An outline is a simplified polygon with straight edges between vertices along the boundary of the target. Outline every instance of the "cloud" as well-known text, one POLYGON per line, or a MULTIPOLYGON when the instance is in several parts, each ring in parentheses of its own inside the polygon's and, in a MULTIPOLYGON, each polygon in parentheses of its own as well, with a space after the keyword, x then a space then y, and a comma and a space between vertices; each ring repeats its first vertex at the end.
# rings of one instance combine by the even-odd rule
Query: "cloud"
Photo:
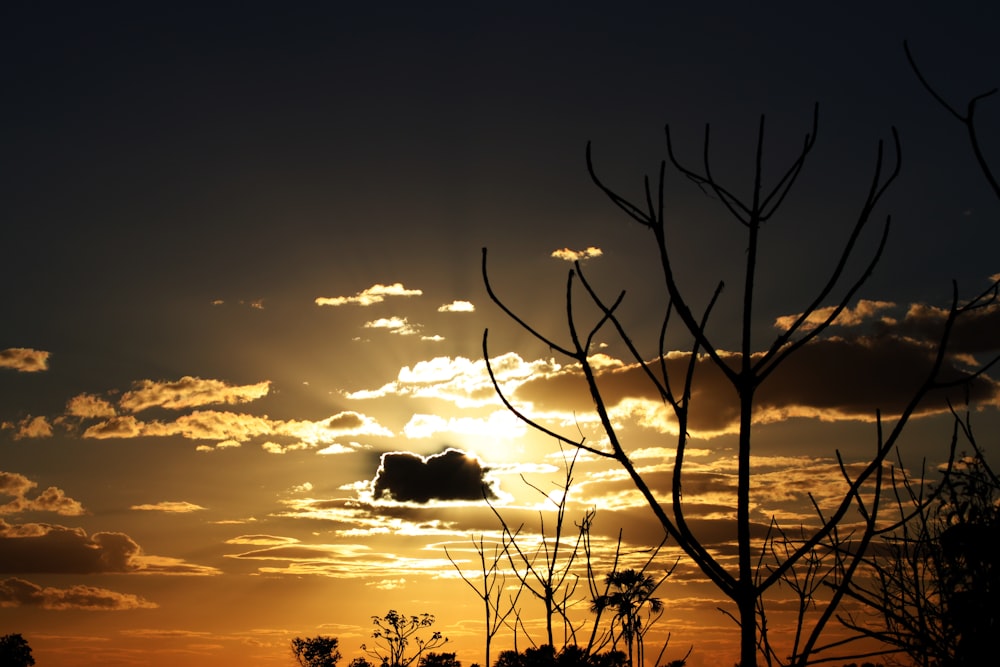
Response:
POLYGON ((393 316, 389 318, 380 318, 376 320, 365 322, 364 328, 385 329, 393 334, 406 336, 418 334, 421 326, 410 324, 405 317, 393 316))
POLYGON ((86 513, 81 503, 65 495, 64 491, 56 487, 49 487, 31 498, 27 495, 38 485, 21 474, 0 471, 0 496, 6 496, 14 498, 0 506, 0 514, 12 514, 30 511, 41 511, 50 512, 65 516, 79 516, 86 513))
POLYGON ((179 559, 145 555, 137 543, 126 534, 115 532, 96 532, 89 535, 82 529, 42 523, 12 524, 0 520, 0 573, 48 573, 71 574, 122 573, 199 575, 218 574, 215 568, 191 564, 179 559))
POLYGON ((77 585, 66 588, 42 587, 26 580, 14 577, 10 577, 0 581, 0 607, 38 607, 49 610, 119 611, 124 610, 156 608, 158 605, 133 594, 121 593, 102 588, 82 585, 77 585))
POLYGON ((132 416, 122 416, 118 417, 113 417, 105 421, 91 426, 86 429, 83 434, 84 438, 104 439, 111 438, 129 438, 138 437, 141 433, 143 424, 132 416))
POLYGON ((440 432, 494 438, 506 438, 511 439, 521 437, 528 431, 525 423, 508 410, 504 409, 493 412, 485 419, 470 417, 451 417, 446 419, 437 415, 421 414, 414 414, 403 428, 403 433, 407 438, 414 439, 428 438, 440 432))
POLYGON ((14 435, 14 439, 17 440, 28 438, 40 438, 51 437, 53 432, 51 425, 44 416, 39 416, 33 417, 29 415, 23 419, 18 423, 17 430, 14 435))
POLYGON ((277 564, 258 567, 259 572, 266 574, 277 574, 297 576, 310 575, 333 577, 343 579, 357 579, 368 577, 373 570, 382 573, 386 576, 396 575, 400 577, 421 573, 437 575, 450 569, 450 562, 444 558, 410 558, 382 550, 376 551, 365 545, 344 542, 336 544, 319 544, 311 545, 298 543, 272 546, 226 556, 234 559, 270 562, 277 564))
MULTIPOLYGON (((117 417, 92 425, 84 431, 83 437, 96 439, 179 436, 194 440, 215 441, 215 449, 236 447, 256 437, 265 436, 272 438, 279 436, 294 438, 296 442, 285 444, 270 441, 262 444, 265 450, 278 453, 333 444, 339 438, 345 436, 393 436, 392 432, 372 418, 354 411, 345 411, 319 421, 299 420, 272 420, 267 417, 224 411, 202 410, 183 415, 170 422, 155 421, 143 422, 130 415, 117 417)), ((206 444, 198 449, 214 449, 206 444)))
MULTIPOLYGON (((471 360, 464 357, 450 357, 442 356, 401 368, 396 380, 376 389, 361 390, 345 394, 350 399, 358 400, 380 398, 391 395, 442 399, 462 408, 479 407, 500 404, 486 369, 485 361, 481 359, 471 360)), ((533 377, 552 375, 559 372, 562 367, 553 360, 539 360, 527 362, 515 353, 508 353, 490 359, 497 380, 507 393, 533 377)))
MULTIPOLYGON (((838 314, 832 324, 846 327, 857 326, 873 318, 880 313, 895 307, 896 303, 884 301, 860 300, 854 308, 846 308, 838 314)), ((802 330, 807 331, 813 329, 825 321, 834 312, 835 308, 831 306, 818 309, 810 314, 803 323, 802 330)), ((776 318, 774 325, 779 331, 787 331, 802 314, 794 314, 776 318)))
POLYGON ((94 418, 107 418, 116 416, 116 410, 110 402, 100 397, 89 394, 80 394, 68 400, 66 411, 68 415, 85 419, 94 418))
POLYGON ((391 452, 383 454, 372 485, 374 497, 378 500, 401 502, 428 503, 431 499, 445 501, 456 500, 477 501, 483 498, 484 492, 490 500, 497 497, 487 476, 488 472, 475 457, 456 449, 450 448, 441 453, 425 457, 406 452, 391 452))
POLYGON ((568 248, 564 248, 553 251, 550 256, 559 259, 572 262, 584 260, 601 256, 604 252, 599 248, 590 246, 583 250, 572 250, 568 248))
POLYGON ((254 535, 243 535, 227 540, 225 544, 236 544, 258 546, 282 546, 292 544, 296 544, 300 541, 294 538, 278 536, 256 534, 254 535))
POLYGON ((456 300, 450 303, 442 305, 438 308, 438 312, 474 312, 475 308, 474 304, 465 300, 456 300))
POLYGON ((49 351, 44 351, 27 348, 8 348, 0 351, 0 368, 10 368, 22 372, 36 372, 48 370, 48 359, 50 355, 49 351))
MULTIPOLYGON (((797 416, 830 421, 850 420, 874 421, 877 409, 885 417, 898 416, 929 373, 934 347, 915 339, 892 336, 859 336, 814 340, 787 359, 757 391, 754 419, 759 423, 780 422, 797 416)), ((598 368, 597 381, 603 396, 616 418, 629 419, 662 432, 676 432, 676 424, 672 412, 662 401, 637 363, 598 368)), ((593 402, 579 368, 566 366, 554 373, 539 375, 517 385, 506 395, 518 405, 527 405, 535 415, 556 412, 564 419, 585 422, 585 416, 593 414, 593 402)), ((697 363, 692 390, 688 428, 693 435, 708 437, 736 431, 740 411, 731 385, 710 359, 700 358, 697 363)), ((969 383, 970 399, 976 403, 1000 405, 1000 384, 988 376, 980 376, 969 383)), ((664 361, 676 392, 690 360, 689 353, 674 352, 664 361)), ((930 393, 917 411, 918 415, 934 414, 948 410, 944 391, 930 393)), ((970 376, 962 363, 947 363, 941 373, 945 381, 970 376)), ((739 355, 723 352, 720 356, 735 369, 739 355)), ((961 401, 961 391, 950 398, 961 401)))
POLYGON ((134 505, 130 507, 131 510, 146 511, 157 511, 169 513, 188 513, 207 509, 199 505, 183 501, 164 501, 158 503, 134 505))
POLYGON ((387 296, 419 296, 423 294, 422 290, 416 289, 406 289, 401 282, 388 285, 376 284, 352 296, 324 297, 315 298, 315 303, 320 306, 330 306, 353 305, 368 306, 383 302, 387 296))
MULTIPOLYGON (((1000 339, 995 335, 1000 328, 1000 303, 993 303, 988 306, 966 312, 957 319, 950 334, 948 348, 950 353, 957 355, 967 354, 972 355, 985 352, 996 352, 1000 347, 1000 339)), ((901 321, 883 321, 878 330, 880 334, 934 341, 939 340, 948 314, 947 310, 921 304, 911 304, 901 321)))
POLYGON ((122 396, 119 402, 120 407, 129 412, 136 413, 152 407, 160 407, 172 409, 183 409, 213 404, 238 404, 255 400, 268 394, 271 382, 265 381, 250 385, 234 386, 218 380, 185 376, 175 381, 164 381, 142 380, 134 383, 133 388, 122 396))

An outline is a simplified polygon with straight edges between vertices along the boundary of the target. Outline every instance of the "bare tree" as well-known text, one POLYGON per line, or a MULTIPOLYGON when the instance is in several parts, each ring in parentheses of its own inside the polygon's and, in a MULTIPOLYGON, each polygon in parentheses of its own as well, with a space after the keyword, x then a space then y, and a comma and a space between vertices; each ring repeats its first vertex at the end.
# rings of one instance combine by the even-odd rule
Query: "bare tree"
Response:
MULTIPOLYGON (((760 562, 768 540, 753 536, 751 516, 751 458, 759 391, 787 361, 818 341, 857 297, 878 264, 889 239, 890 217, 876 223, 873 213, 900 170, 900 142, 894 128, 888 162, 883 142, 878 142, 872 175, 838 254, 815 293, 786 328, 762 343, 755 338, 755 311, 763 224, 773 221, 796 182, 814 146, 818 124, 818 107, 800 149, 770 181, 764 168, 765 118, 760 117, 748 198, 714 174, 709 127, 704 134, 701 168, 689 168, 675 153, 669 125, 666 129, 667 160, 662 160, 655 188, 646 176, 643 201, 637 204, 618 194, 597 175, 588 143, 586 165, 594 183, 615 206, 652 235, 655 262, 659 264, 664 290, 659 336, 645 352, 635 343, 618 314, 626 293, 607 300, 586 278, 578 261, 568 275, 565 302, 567 332, 562 340, 546 334, 517 314, 495 291, 487 268, 487 251, 483 248, 483 278, 491 300, 517 325, 578 367, 606 437, 607 446, 597 446, 553 431, 519 409, 504 395, 489 363, 488 331, 483 334, 483 353, 497 393, 508 408, 532 427, 558 440, 614 462, 626 472, 668 534, 736 608, 732 616, 740 624, 740 667, 754 667, 760 652, 769 660, 779 654, 766 646, 766 621, 761 600, 797 567, 809 567, 816 550, 840 539, 838 531, 861 517, 859 532, 853 533, 853 551, 841 567, 832 590, 819 611, 787 664, 804 666, 819 648, 819 637, 833 616, 875 531, 877 504, 867 505, 864 496, 881 493, 883 465, 919 406, 931 392, 970 382, 985 369, 967 372, 947 365, 949 343, 956 321, 995 300, 997 283, 970 301, 961 301, 955 285, 937 343, 907 401, 888 425, 877 413, 871 458, 852 468, 840 461, 844 485, 842 499, 817 511, 818 521, 786 551, 772 551, 773 562, 763 569, 760 562), (669 237, 663 185, 668 162, 675 170, 719 203, 745 235, 737 352, 725 353, 707 324, 722 295, 723 284, 719 282, 700 313, 677 279, 675 256, 682 252, 669 237), (687 520, 683 488, 688 429, 697 376, 709 367, 726 379, 739 405, 736 486, 734 498, 737 565, 732 570, 719 559, 687 520), (677 424, 671 495, 659 497, 633 462, 604 396, 600 368, 591 362, 597 335, 612 329, 649 382, 649 390, 671 408, 677 424), (690 341, 687 355, 670 354, 666 341, 679 325, 690 341), (577 304, 581 287, 584 299, 597 308, 596 318, 584 325, 577 304), (873 226, 876 240, 867 252, 860 246, 873 226)), ((974 104, 965 118, 971 129, 974 104)))
MULTIPOLYGON (((542 603, 546 626, 546 644, 556 647, 555 624, 561 622, 562 630, 561 644, 575 643, 576 628, 570 619, 569 608, 573 603, 580 578, 578 568, 582 545, 590 530, 595 512, 590 509, 576 527, 576 536, 566 536, 567 524, 566 512, 576 457, 564 458, 564 481, 555 493, 550 493, 530 482, 522 476, 522 481, 541 496, 555 514, 551 536, 546 527, 546 511, 539 510, 539 533, 537 542, 533 547, 524 539, 518 539, 522 526, 513 531, 499 511, 491 503, 490 507, 500 524, 506 545, 505 551, 510 565, 521 586, 542 603)), ((520 624, 520 609, 514 611, 520 624)))
POLYGON ((458 572, 483 603, 485 636, 485 665, 491 665, 491 649, 493 639, 503 627, 507 626, 509 617, 517 608, 520 596, 524 589, 523 585, 516 586, 513 593, 507 592, 507 580, 514 575, 503 567, 509 556, 510 542, 517 539, 520 528, 512 533, 505 529, 499 541, 492 544, 492 552, 487 557, 487 546, 482 535, 471 541, 479 560, 479 568, 475 581, 463 571, 459 563, 445 547, 446 556, 458 572))

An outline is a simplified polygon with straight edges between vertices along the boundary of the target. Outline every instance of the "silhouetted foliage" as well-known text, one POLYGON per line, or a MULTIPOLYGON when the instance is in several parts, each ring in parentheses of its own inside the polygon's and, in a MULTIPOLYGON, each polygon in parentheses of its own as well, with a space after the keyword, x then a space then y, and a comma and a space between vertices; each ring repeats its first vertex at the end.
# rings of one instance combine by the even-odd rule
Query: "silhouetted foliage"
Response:
POLYGON ((430 652, 421 657, 418 663, 418 667, 461 667, 461 662, 456 659, 456 653, 440 653, 430 652))
POLYGON ((31 649, 28 643, 21 634, 16 633, 0 636, 0 666, 5 667, 29 667, 35 664, 31 649))
POLYGON ((662 614, 663 606, 661 600, 652 596, 659 584, 650 575, 631 569, 609 572, 606 579, 610 592, 595 598, 592 603, 594 611, 611 608, 615 614, 612 624, 612 635, 621 637, 625 641, 629 665, 644 665, 643 637, 648 626, 662 614), (647 625, 643 626, 642 613, 643 607, 648 607, 650 614, 647 625))
POLYGON ((368 660, 362 657, 356 657, 349 663, 349 667, 374 667, 368 660))
MULTIPOLYGON (((628 663, 628 658, 623 652, 615 650, 602 653, 589 653, 583 648, 576 645, 567 645, 557 652, 551 645, 542 645, 527 649, 523 652, 508 650, 501 652, 493 667, 625 667, 628 663)), ((679 665, 684 665, 682 660, 679 665)))
POLYGON ((341 656, 338 647, 338 638, 319 635, 315 637, 295 638, 291 640, 291 650, 300 667, 335 667, 341 656))
POLYGON ((875 626, 850 614, 841 619, 848 627, 896 647, 922 667, 972 667, 991 663, 994 658, 994 645, 1000 626, 1000 569, 995 550, 1000 541, 1000 481, 975 441, 968 416, 960 420, 956 415, 956 434, 964 433, 974 452, 949 461, 941 479, 925 496, 923 483, 915 484, 905 474, 896 484, 896 501, 901 520, 883 539, 883 548, 868 559, 870 578, 854 582, 849 594, 877 612, 882 622, 875 626))
MULTIPOLYGON (((596 612, 586 643, 585 653, 596 654, 623 636, 617 626, 608 629, 600 617, 607 604, 594 605, 593 601, 610 593, 611 583, 599 588, 594 574, 590 532, 597 510, 589 509, 578 522, 574 522, 575 532, 569 533, 566 511, 578 449, 564 458, 564 478, 554 491, 537 486, 522 476, 524 483, 539 494, 554 513, 554 521, 547 522, 545 512, 540 509, 538 534, 522 535, 523 525, 512 527, 497 508, 485 498, 501 527, 500 539, 492 544, 492 555, 488 558, 483 536, 471 541, 479 562, 475 575, 468 574, 446 546, 445 551, 451 563, 484 604, 486 658, 489 665, 493 637, 504 627, 511 630, 513 637, 513 653, 517 654, 519 638, 523 635, 532 646, 561 644, 568 651, 583 641, 581 630, 589 621, 578 616, 571 620, 570 609, 590 606, 596 612), (528 633, 519 603, 525 591, 542 603, 545 622, 545 640, 539 642, 528 633), (586 580, 588 590, 578 593, 581 578, 586 580), (503 568, 503 560, 510 564, 509 570, 503 568)), ((613 575, 617 570, 622 542, 620 530, 611 568, 613 575)), ((658 555, 662 543, 648 553, 648 559, 639 572, 644 573, 658 555)), ((657 582, 657 586, 673 572, 672 568, 657 582)))
POLYGON ((389 610, 384 617, 373 616, 372 621, 376 628, 371 635, 376 641, 370 650, 364 643, 361 647, 367 654, 377 659, 382 667, 407 667, 416 662, 426 653, 447 643, 448 639, 438 631, 434 631, 429 639, 420 638, 416 633, 431 626, 435 621, 434 615, 427 613, 407 617, 394 610, 389 610), (411 642, 415 645, 415 650, 408 655, 411 642))

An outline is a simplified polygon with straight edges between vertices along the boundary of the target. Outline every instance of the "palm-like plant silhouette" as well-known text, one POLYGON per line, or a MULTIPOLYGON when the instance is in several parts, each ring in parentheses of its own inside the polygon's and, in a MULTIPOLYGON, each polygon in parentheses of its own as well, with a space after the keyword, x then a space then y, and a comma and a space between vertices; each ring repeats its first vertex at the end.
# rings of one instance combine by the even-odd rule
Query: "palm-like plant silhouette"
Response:
POLYGON ((612 637, 616 644, 619 637, 625 641, 629 667, 643 666, 643 637, 650 624, 643 624, 642 607, 648 607, 650 623, 662 614, 663 604, 659 598, 651 597, 660 583, 644 572, 631 569, 610 572, 606 576, 607 592, 593 599, 591 608, 596 614, 608 608, 614 611, 612 622, 612 637))

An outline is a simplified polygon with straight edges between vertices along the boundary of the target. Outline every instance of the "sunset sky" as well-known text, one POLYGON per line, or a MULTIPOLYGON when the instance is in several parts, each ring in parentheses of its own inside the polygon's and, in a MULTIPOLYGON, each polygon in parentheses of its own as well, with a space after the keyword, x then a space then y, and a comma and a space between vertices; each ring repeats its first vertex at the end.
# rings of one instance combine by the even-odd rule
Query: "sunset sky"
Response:
MULTIPOLYGON (((489 355, 509 398, 550 428, 600 444, 589 400, 571 364, 515 326, 487 297, 479 268, 486 246, 492 284, 516 311, 550 336, 566 341, 564 298, 569 259, 582 258, 587 277, 609 298, 626 288, 623 317, 641 348, 653 352, 664 300, 652 239, 592 186, 584 158, 588 140, 601 178, 632 198, 665 155, 664 125, 669 122, 678 155, 699 167, 705 123, 711 123, 713 168, 735 191, 749 195, 758 120, 766 113, 765 172, 775 179, 800 146, 819 102, 818 144, 782 213, 764 227, 755 341, 768 346, 786 317, 801 312, 832 267, 869 186, 878 142, 900 132, 903 170, 874 215, 893 218, 888 250, 869 284, 831 334, 801 355, 764 390, 755 447, 756 521, 807 516, 806 490, 823 500, 841 493, 834 452, 856 461, 874 449, 874 411, 893 416, 915 385, 920 356, 956 280, 961 295, 977 293, 999 272, 1000 207, 977 170, 962 127, 923 91, 906 64, 901 42, 906 38, 929 78, 956 104, 1000 84, 999 12, 993 3, 825 3, 768 3, 613 3, 379 3, 343 10, 338 3, 9 3, 0 10, 0 277, 0 634, 24 634, 40 667, 290 665, 289 639, 320 634, 338 636, 345 665, 370 638, 372 614, 430 612, 465 666, 484 661, 481 604, 446 557, 476 565, 471 539, 496 537, 497 519, 478 494, 485 482, 499 511, 530 540, 548 503, 534 488, 557 490, 565 462, 556 443, 519 423, 496 398, 482 359, 483 330, 489 328, 489 355)), ((720 203, 668 170, 667 198, 679 280, 701 309, 720 279, 728 285, 709 327, 719 347, 734 350, 745 238, 720 203)), ((707 373, 696 396, 686 493, 705 543, 727 552, 735 439, 731 395, 707 373)), ((594 342, 607 392, 636 463, 666 498, 676 428, 609 329, 594 342)), ((590 455, 577 459, 567 515, 570 525, 596 506, 595 545, 604 564, 620 528, 630 564, 662 539, 662 529, 621 472, 590 455)), ((654 636, 672 635, 667 660, 694 646, 690 665, 733 664, 737 634, 722 596, 684 559, 658 593, 667 608, 654 636)), ((904 455, 911 466, 942 460, 951 426, 940 402, 930 402, 908 430, 904 455)), ((997 323, 991 311, 962 333, 955 365, 997 353, 997 323)), ((985 377, 975 424, 988 450, 999 425, 1000 385, 985 377)), ((1000 169, 1000 97, 981 103, 984 147, 1000 169)), ((543 635, 538 605, 525 601, 523 614, 537 642, 543 635)), ((859 242, 867 258, 878 240, 874 231, 859 242)), ((660 573, 673 562, 667 554, 651 567, 660 573)), ((512 640, 501 632, 494 653, 512 640)))

